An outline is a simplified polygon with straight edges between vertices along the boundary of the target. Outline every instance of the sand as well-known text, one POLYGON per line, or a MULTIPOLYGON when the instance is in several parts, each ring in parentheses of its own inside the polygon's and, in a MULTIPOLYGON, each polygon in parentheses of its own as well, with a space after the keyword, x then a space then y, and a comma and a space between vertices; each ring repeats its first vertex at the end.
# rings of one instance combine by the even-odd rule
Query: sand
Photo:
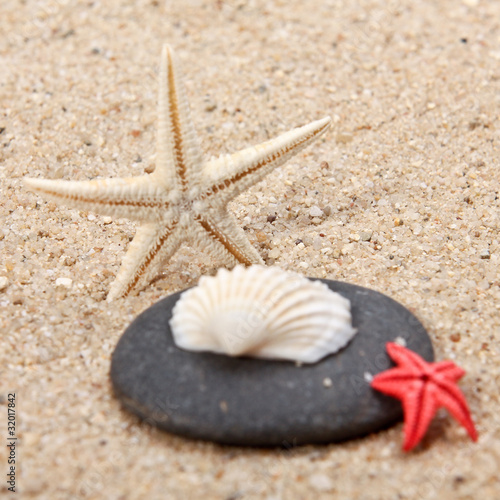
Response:
POLYGON ((500 233, 499 111, 500 107, 500 4, 497 0, 350 1, 139 1, 3 0, 0 9, 0 223, 0 437, 6 442, 8 393, 16 392, 17 444, 16 494, 7 492, 7 447, 0 446, 0 491, 5 498, 46 499, 363 499, 500 499, 500 345, 500 233), (384 292, 411 309, 425 325, 434 341, 437 359, 451 359, 468 372, 459 384, 467 398, 480 435, 476 444, 444 410, 439 412, 421 446, 410 454, 401 451, 403 425, 345 444, 264 450, 223 447, 172 436, 145 425, 119 407, 109 381, 110 356, 122 332, 135 316, 165 295, 195 284, 201 275, 214 273, 220 264, 185 246, 166 266, 160 278, 138 294, 108 304, 104 299, 136 228, 133 223, 69 209, 28 192, 21 183, 25 176, 79 180, 144 174, 154 168, 158 58, 163 42, 173 45, 182 63, 193 119, 207 157, 240 149, 329 114, 334 127, 313 145, 231 203, 230 208, 267 263, 313 276, 344 280, 384 292))

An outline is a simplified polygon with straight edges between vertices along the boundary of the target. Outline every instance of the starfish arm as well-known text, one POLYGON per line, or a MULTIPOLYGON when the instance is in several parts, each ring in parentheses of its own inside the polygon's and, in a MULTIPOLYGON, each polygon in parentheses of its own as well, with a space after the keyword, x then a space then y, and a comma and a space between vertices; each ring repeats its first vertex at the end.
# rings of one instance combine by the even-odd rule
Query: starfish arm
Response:
POLYGON ((111 285, 107 300, 111 301, 117 298, 126 296, 135 288, 142 283, 146 283, 155 277, 162 263, 174 254, 184 239, 183 233, 178 226, 178 222, 174 221, 169 225, 154 223, 148 223, 139 227, 124 259, 115 280, 111 285))
POLYGON ((201 168, 201 153, 196 133, 190 117, 190 111, 176 57, 168 45, 163 45, 160 68, 159 102, 158 111, 159 115, 158 122, 156 161, 155 174, 160 182, 178 189, 185 190, 193 185, 199 177, 198 173, 201 168))
POLYGON ((409 384, 418 379, 418 374, 413 373, 412 371, 405 368, 393 368, 377 374, 371 381, 371 387, 383 393, 398 399, 403 399, 408 390, 408 384, 409 384))
POLYGON ((204 170, 209 188, 205 192, 205 196, 211 196, 217 194, 218 199, 226 203, 246 189, 260 181, 275 168, 281 165, 308 145, 328 129, 331 119, 327 117, 299 128, 294 129, 262 144, 244 149, 231 155, 225 155, 206 163, 204 170))
POLYGON ((200 214, 194 217, 198 227, 198 237, 195 241, 196 246, 203 251, 208 251, 213 257, 222 261, 229 261, 235 264, 240 263, 245 265, 260 264, 264 263, 257 251, 251 244, 243 231, 237 224, 230 214, 224 211, 219 211, 206 214, 200 214))
POLYGON ((425 434, 439 406, 436 400, 433 384, 420 381, 416 381, 411 387, 407 387, 407 392, 402 401, 404 413, 404 431, 405 437, 403 447, 404 451, 409 451, 415 447, 421 440, 425 434))
POLYGON ((30 189, 47 197, 70 207, 94 212, 103 215, 128 218, 132 220, 154 220, 158 215, 158 211, 167 209, 168 205, 164 193, 162 201, 162 189, 152 181, 149 175, 135 177, 82 181, 69 181, 28 178, 23 181, 30 189))
POLYGON ((440 361, 442 362, 435 363, 433 367, 433 373, 441 375, 447 379, 455 382, 459 380, 463 376, 465 375, 465 370, 464 370, 451 361, 440 361))
POLYGON ((449 412, 467 431, 472 440, 476 441, 478 437, 465 397, 457 385, 450 381, 446 380, 437 380, 436 385, 435 398, 438 405, 446 408, 449 412))
POLYGON ((406 369, 414 371, 414 373, 419 373, 426 368, 428 364, 423 358, 413 351, 393 342, 388 342, 386 345, 387 352, 394 362, 395 362, 400 366, 404 366, 406 369))

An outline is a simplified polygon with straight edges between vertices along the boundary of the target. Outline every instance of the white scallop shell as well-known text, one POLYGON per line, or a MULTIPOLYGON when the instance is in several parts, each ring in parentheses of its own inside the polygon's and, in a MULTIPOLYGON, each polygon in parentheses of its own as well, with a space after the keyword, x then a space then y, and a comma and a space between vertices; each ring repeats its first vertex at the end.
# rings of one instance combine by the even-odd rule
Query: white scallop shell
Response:
POLYGON ((183 293, 174 308, 170 324, 175 342, 181 348, 194 351, 211 351, 229 355, 292 360, 307 363, 313 363, 345 346, 357 331, 352 326, 349 300, 332 291, 324 284, 278 268, 254 265, 249 267, 237 266, 231 271, 220 269, 215 277, 202 277, 197 286, 183 293))

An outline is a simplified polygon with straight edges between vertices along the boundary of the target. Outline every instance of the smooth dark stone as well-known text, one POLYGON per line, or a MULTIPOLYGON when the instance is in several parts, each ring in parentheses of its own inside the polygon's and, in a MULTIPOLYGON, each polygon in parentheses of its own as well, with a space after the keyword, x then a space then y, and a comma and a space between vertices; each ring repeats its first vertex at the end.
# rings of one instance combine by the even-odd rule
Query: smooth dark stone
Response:
POLYGON ((127 408, 151 424, 181 436, 234 445, 267 446, 290 446, 318 443, 327 443, 354 438, 382 429, 402 419, 401 403, 372 389, 364 374, 374 375, 393 366, 386 352, 385 343, 403 337, 407 346, 428 361, 433 361, 433 350, 431 341, 419 320, 400 304, 378 292, 347 283, 322 280, 333 290, 350 299, 354 326, 358 329, 358 333, 346 348, 312 365, 297 366, 291 362, 229 357, 211 353, 198 353, 181 350, 174 344, 169 327, 173 306, 180 296, 180 292, 163 299, 140 315, 123 334, 113 354, 111 368, 111 377, 116 395, 127 408), (323 383, 327 377, 333 384, 329 388, 323 383))

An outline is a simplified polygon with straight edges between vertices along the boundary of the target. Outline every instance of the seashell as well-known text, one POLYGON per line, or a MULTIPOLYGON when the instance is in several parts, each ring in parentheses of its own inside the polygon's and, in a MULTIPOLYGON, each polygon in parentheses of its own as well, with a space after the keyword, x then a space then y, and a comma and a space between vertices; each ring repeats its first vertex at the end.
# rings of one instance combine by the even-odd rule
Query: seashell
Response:
POLYGON ((313 363, 345 346, 357 331, 352 326, 349 300, 332 291, 324 284, 318 281, 312 281, 300 275, 284 271, 278 268, 255 265, 249 267, 237 266, 231 271, 220 269, 215 277, 202 277, 197 286, 182 293, 174 308, 170 324, 175 342, 180 348, 195 351, 211 351, 228 355, 291 360, 306 363, 313 363))

